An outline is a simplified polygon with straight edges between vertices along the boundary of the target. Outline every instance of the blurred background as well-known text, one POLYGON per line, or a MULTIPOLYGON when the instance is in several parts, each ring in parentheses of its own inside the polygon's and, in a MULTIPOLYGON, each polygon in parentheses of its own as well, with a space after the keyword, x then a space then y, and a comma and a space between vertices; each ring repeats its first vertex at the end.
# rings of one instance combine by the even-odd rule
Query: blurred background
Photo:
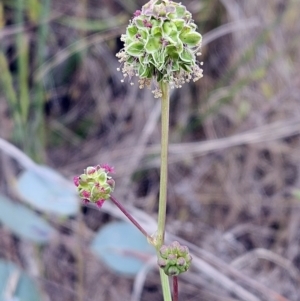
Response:
MULTIPOLYGON (((147 2, 139 0, 0 0, 0 275, 0 301, 70 300, 163 300, 153 252, 122 223, 116 209, 106 203, 101 211, 91 207, 80 207, 70 180, 73 176, 81 173, 86 166, 107 163, 115 167, 116 190, 114 195, 150 232, 155 230, 159 183, 160 101, 153 98, 151 91, 139 89, 137 84, 121 83, 122 74, 116 70, 120 66, 115 55, 122 47, 120 38, 134 12, 147 2), (105 256, 116 249, 129 260, 127 265, 105 256), (142 242, 134 250, 122 245, 121 239, 142 242), (106 242, 107 237, 114 237, 117 233, 124 233, 113 242, 106 242)), ((180 300, 233 301, 285 300, 300 301, 300 155, 300 42, 300 0, 187 0, 182 2, 192 14, 203 39, 202 57, 204 77, 196 83, 186 84, 171 94, 169 179, 167 221, 168 239, 184 240, 193 253, 194 263, 192 270, 180 277, 180 300)))

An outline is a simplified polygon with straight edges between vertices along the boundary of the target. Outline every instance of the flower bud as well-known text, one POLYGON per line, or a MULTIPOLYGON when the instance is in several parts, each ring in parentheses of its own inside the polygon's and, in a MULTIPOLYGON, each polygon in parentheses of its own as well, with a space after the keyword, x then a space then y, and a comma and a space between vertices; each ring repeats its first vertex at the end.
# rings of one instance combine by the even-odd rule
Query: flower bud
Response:
POLYGON ((100 165, 87 167, 84 171, 84 173, 79 176, 75 176, 73 180, 76 187, 79 195, 82 199, 85 204, 91 202, 95 203, 98 207, 102 207, 104 201, 110 198, 110 196, 114 189, 115 185, 115 181, 107 174, 113 171, 113 168, 106 164, 104 165, 100 165))
POLYGON ((170 276, 175 276, 187 271, 190 266, 192 259, 192 258, 187 247, 185 246, 181 246, 178 241, 173 241, 169 246, 165 245, 162 246, 159 251, 158 265, 164 270, 165 274, 169 275, 170 276))

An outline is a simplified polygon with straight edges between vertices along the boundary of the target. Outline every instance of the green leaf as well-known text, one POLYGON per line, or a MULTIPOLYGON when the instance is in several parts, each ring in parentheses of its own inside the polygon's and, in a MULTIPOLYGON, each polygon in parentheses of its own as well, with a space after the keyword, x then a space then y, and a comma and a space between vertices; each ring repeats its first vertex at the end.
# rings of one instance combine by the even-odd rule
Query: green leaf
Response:
POLYGON ((6 301, 10 300, 21 301, 41 301, 42 297, 37 287, 34 282, 25 272, 20 269, 13 263, 9 261, 4 260, 0 260, 0 301, 6 301), (8 290, 9 283, 12 283, 13 276, 17 276, 17 282, 14 287, 12 291, 11 298, 6 298, 4 297, 8 290))
POLYGON ((140 65, 138 69, 138 71, 139 77, 144 78, 142 77, 147 77, 146 74, 147 70, 146 66, 145 66, 141 64, 140 65))
POLYGON ((140 17, 136 17, 135 19, 134 17, 134 21, 137 27, 141 29, 145 28, 144 21, 145 20, 140 17))
POLYGON ((178 33, 177 31, 173 31, 166 37, 167 39, 167 40, 173 44, 177 44, 180 40, 179 39, 178 33))
POLYGON ((158 38, 162 37, 162 32, 160 27, 156 26, 157 27, 152 27, 151 31, 151 35, 158 38))
POLYGON ((18 179, 17 184, 18 190, 24 201, 39 210, 47 213, 65 216, 77 215, 79 208, 79 203, 76 191, 72 184, 67 182, 61 175, 54 170, 46 166, 39 166, 41 173, 38 174, 30 170, 25 170, 18 179), (43 172, 45 176, 42 176, 43 172))
POLYGON ((183 43, 191 47, 197 46, 201 42, 202 38, 201 34, 197 33, 198 32, 194 32, 184 35, 180 35, 180 38, 183 43))
POLYGON ((152 79, 154 75, 155 71, 155 67, 151 64, 149 64, 147 68, 147 78, 152 79))
POLYGON ((186 9, 184 6, 180 5, 176 7, 176 13, 178 18, 181 18, 185 15, 186 9))
POLYGON ((163 31, 166 35, 170 35, 169 34, 174 31, 176 32, 177 31, 177 27, 176 26, 173 22, 167 21, 166 20, 163 24, 163 31))
POLYGON ((134 42, 132 43, 125 48, 125 50, 129 55, 136 56, 141 56, 143 54, 144 50, 144 44, 140 42, 134 42))
POLYGON ((181 31, 183 29, 185 22, 183 19, 175 19, 171 21, 175 24, 175 25, 178 31, 181 31))
POLYGON ((159 70, 161 71, 162 67, 163 68, 165 60, 165 54, 159 51, 152 53, 153 60, 155 64, 155 67, 159 70))
POLYGON ((126 222, 111 222, 99 230, 94 239, 91 245, 91 249, 93 253, 115 272, 131 276, 136 275, 146 262, 146 260, 155 255, 155 251, 153 247, 149 245, 146 239, 133 225, 126 222))
POLYGON ((152 75, 153 71, 153 68, 149 65, 144 64, 140 64, 138 71, 139 77, 144 78, 151 78, 153 74, 152 75))
POLYGON ((176 18, 177 18, 177 17, 176 13, 167 13, 167 15, 168 19, 172 20, 176 18))
POLYGON ((180 68, 181 68, 187 72, 191 72, 191 66, 189 64, 182 62, 179 63, 180 68))
POLYGON ((139 60, 140 64, 145 66, 149 64, 150 60, 151 54, 146 54, 145 56, 139 57, 139 60))
POLYGON ((183 43, 179 40, 177 44, 176 45, 177 52, 180 54, 182 52, 184 47, 183 48, 183 43))
POLYGON ((138 33, 140 34, 142 39, 146 40, 148 38, 149 34, 149 32, 148 31, 144 29, 145 30, 139 29, 138 33))
POLYGON ((197 29, 197 25, 194 23, 190 23, 189 25, 192 30, 195 31, 197 29))
POLYGON ((179 36, 180 38, 190 33, 191 33, 192 30, 190 26, 185 26, 181 31, 179 36))
POLYGON ((178 60, 175 60, 172 65, 172 66, 171 70, 174 71, 179 71, 180 69, 179 63, 178 60))
POLYGON ((128 26, 126 31, 126 35, 130 37, 131 39, 135 37, 138 31, 138 28, 135 26, 128 26))
POLYGON ((152 19, 151 22, 152 26, 155 27, 161 27, 162 19, 156 20, 158 19, 152 19))
POLYGON ((125 48, 128 44, 129 45, 134 42, 134 40, 128 36, 126 36, 125 43, 125 48))
POLYGON ((159 72, 158 71, 157 78, 157 82, 161 82, 161 81, 163 78, 163 73, 159 72))
POLYGON ((45 244, 51 239, 55 231, 48 223, 34 212, 22 205, 16 204, 2 195, 0 195, 0 222, 17 236, 22 239, 22 238, 33 242, 40 245, 45 244))
POLYGON ((133 63, 135 60, 135 58, 131 56, 130 56, 127 61, 129 63, 133 63))
POLYGON ((173 45, 169 45, 167 46, 166 47, 166 52, 168 56, 174 60, 177 60, 179 56, 177 48, 173 45))
POLYGON ((192 54, 191 51, 185 48, 184 48, 181 54, 180 53, 180 57, 182 61, 192 63, 195 59, 193 52, 192 54))
POLYGON ((153 53, 159 50, 162 46, 160 40, 160 38, 153 37, 149 37, 149 38, 145 46, 146 51, 149 53, 153 53))

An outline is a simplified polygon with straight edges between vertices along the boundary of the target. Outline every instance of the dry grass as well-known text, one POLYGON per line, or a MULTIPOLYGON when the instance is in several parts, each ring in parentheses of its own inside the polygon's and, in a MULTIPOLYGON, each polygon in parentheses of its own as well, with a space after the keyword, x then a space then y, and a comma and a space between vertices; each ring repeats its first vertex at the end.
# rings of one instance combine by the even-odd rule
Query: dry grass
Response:
MULTIPOLYGON (((194 268, 180 279, 180 300, 269 301, 300 300, 300 204, 293 191, 300 187, 299 167, 300 131, 300 87, 299 0, 273 0, 257 1, 222 0, 218 1, 185 1, 204 33, 204 79, 193 85, 185 86, 172 94, 168 225, 169 239, 175 237, 188 243, 194 255, 194 268)), ((32 76, 44 82, 47 95, 47 115, 45 119, 47 130, 47 163, 69 177, 80 172, 85 166, 105 162, 115 165, 117 186, 116 195, 150 231, 155 230, 155 214, 158 191, 159 144, 159 104, 148 91, 140 91, 137 86, 122 85, 116 69, 118 64, 114 56, 118 46, 116 40, 125 27, 126 22, 95 32, 69 27, 62 22, 65 16, 85 16, 89 19, 103 20, 110 16, 128 17, 137 4, 133 1, 77 1, 76 5, 53 0, 49 24, 48 58, 38 70, 32 70, 32 76)), ((150 266, 146 274, 141 273, 135 281, 115 275, 84 248, 99 227, 120 214, 108 204, 104 208, 108 213, 87 210, 84 215, 63 223, 57 220, 53 221, 61 231, 61 235, 40 254, 44 272, 38 276, 49 300, 121 300, 162 300, 157 271, 150 266)), ((9 233, 1 228, 1 255, 24 265, 17 250, 26 248, 23 243, 16 243, 9 233)), ((14 30, 25 30, 35 44, 35 34, 29 23, 21 28, 4 27, 0 34, 0 41, 6 50, 12 45, 14 30)), ((0 136, 8 139, 6 128, 11 131, 11 119, 0 118, 0 136)), ((0 116, 4 115, 4 95, 0 92, 0 116)))

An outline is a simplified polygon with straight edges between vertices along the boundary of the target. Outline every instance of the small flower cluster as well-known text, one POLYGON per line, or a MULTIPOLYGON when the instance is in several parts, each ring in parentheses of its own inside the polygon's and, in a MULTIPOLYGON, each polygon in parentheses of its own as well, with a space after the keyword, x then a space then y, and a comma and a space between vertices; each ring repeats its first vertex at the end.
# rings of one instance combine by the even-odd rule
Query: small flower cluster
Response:
POLYGON ((189 269, 192 259, 191 255, 189 253, 189 249, 185 246, 180 245, 179 242, 175 241, 169 246, 164 245, 160 248, 159 253, 160 256, 158 260, 158 264, 164 271, 166 275, 171 276, 176 276, 182 273, 187 271, 189 269))
POLYGON ((115 181, 108 174, 113 172, 113 168, 106 164, 98 165, 94 167, 87 167, 84 171, 84 173, 79 176, 74 176, 74 183, 77 188, 79 195, 85 203, 90 203, 88 202, 96 203, 99 208, 103 205, 104 201, 110 198, 110 196, 114 189, 115 185, 115 181))
MULTIPOLYGON (((122 71, 124 78, 128 77, 130 79, 134 76, 139 76, 139 88, 150 87, 152 78, 155 78, 158 83, 162 81, 170 84, 172 88, 180 88, 185 82, 189 82, 192 78, 195 81, 202 77, 202 70, 197 63, 196 55, 200 55, 199 50, 201 46, 202 36, 195 31, 197 27, 193 20, 191 15, 182 4, 167 0, 152 0, 144 5, 141 11, 136 11, 133 18, 127 28, 126 33, 121 36, 121 39, 124 43, 124 48, 116 55, 123 66, 122 71)), ((157 87, 153 92, 155 97, 161 97, 161 92, 157 87)))

